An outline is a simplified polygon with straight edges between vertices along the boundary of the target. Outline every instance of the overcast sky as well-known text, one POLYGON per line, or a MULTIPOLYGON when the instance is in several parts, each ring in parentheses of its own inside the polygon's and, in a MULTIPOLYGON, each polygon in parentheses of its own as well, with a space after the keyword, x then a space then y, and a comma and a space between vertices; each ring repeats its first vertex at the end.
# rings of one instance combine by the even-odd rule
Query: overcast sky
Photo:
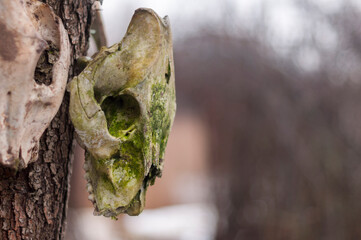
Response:
MULTIPOLYGON (((310 19, 307 13, 306 13, 295 4, 296 0, 185 0, 181 1, 171 0, 104 0, 102 8, 104 22, 108 39, 109 45, 121 41, 131 18, 135 10, 140 7, 145 7, 152 8, 161 16, 169 15, 173 33, 174 42, 191 34, 196 35, 200 26, 211 29, 226 29, 233 34, 238 30, 251 32, 257 30, 257 35, 259 33, 257 17, 264 16, 264 21, 267 25, 267 30, 263 33, 269 45, 282 54, 286 54, 294 42, 301 41, 308 28, 317 28, 317 40, 321 46, 332 48, 337 45, 337 37, 329 23, 320 21, 315 25, 315 19, 310 19)), ((316 6, 320 8, 323 12, 330 13, 337 11, 344 1, 348 1, 353 2, 361 8, 361 0, 311 0, 316 6)), ((305 48, 300 53, 300 61, 312 68, 317 67, 318 58, 317 53, 311 48, 305 48)))
MULTIPOLYGON (((194 32, 197 28, 195 25, 200 24, 212 26, 222 22, 227 19, 230 24, 234 24, 243 28, 253 28, 255 23, 255 16, 259 16, 261 11, 264 11, 267 7, 267 17, 266 21, 269 23, 270 31, 282 41, 292 41, 298 38, 302 34, 299 30, 304 20, 299 10, 294 4, 292 0, 185 0, 181 1, 171 0, 105 0, 103 6, 104 19, 110 44, 120 41, 135 9, 142 7, 148 7, 153 9, 161 16, 169 15, 170 17, 175 39, 194 32), (229 3, 227 8, 225 3, 229 3), (262 3, 266 4, 262 8, 262 3)), ((342 0, 314 0, 315 4, 327 12, 335 11, 339 7, 342 0)), ((352 0, 358 3, 361 5, 361 0, 352 0)))

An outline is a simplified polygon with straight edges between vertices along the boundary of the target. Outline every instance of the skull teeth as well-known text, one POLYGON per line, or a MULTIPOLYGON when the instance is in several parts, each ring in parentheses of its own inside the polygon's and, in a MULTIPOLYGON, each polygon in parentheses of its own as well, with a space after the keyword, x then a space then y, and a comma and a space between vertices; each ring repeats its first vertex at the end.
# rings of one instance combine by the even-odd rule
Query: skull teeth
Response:
POLYGON ((88 182, 87 184, 87 190, 89 193, 93 193, 93 188, 88 182))
POLYGON ((87 171, 84 176, 88 183, 90 184, 90 180, 89 182, 90 179, 90 176, 88 175, 90 175, 87 171))
POLYGON ((86 188, 88 192, 89 193, 88 198, 93 204, 93 205, 96 209, 95 197, 93 192, 93 188, 91 184, 90 177, 90 172, 89 174, 90 167, 89 163, 87 159, 86 157, 83 168, 85 171, 84 179, 85 178, 87 182, 86 188))
POLYGON ((94 202, 94 195, 93 194, 89 194, 88 197, 88 199, 92 202, 94 202))
POLYGON ((91 164, 87 158, 85 158, 85 160, 83 168, 85 171, 84 177, 86 180, 87 181, 86 188, 89 194, 88 197, 88 201, 89 199, 92 203, 94 207, 93 215, 96 216, 100 216, 102 215, 106 217, 110 217, 113 216, 113 213, 109 212, 100 212, 98 209, 95 199, 94 190, 92 185, 91 183, 90 174, 89 172, 91 167, 90 163, 91 164))
POLYGON ((105 215, 103 216, 107 217, 111 217, 113 214, 111 212, 107 212, 103 214, 105 215))
POLYGON ((94 216, 100 216, 101 214, 97 209, 96 205, 94 205, 95 207, 93 213, 94 216))
POLYGON ((83 167, 83 168, 87 173, 89 170, 89 165, 87 161, 85 161, 83 167))

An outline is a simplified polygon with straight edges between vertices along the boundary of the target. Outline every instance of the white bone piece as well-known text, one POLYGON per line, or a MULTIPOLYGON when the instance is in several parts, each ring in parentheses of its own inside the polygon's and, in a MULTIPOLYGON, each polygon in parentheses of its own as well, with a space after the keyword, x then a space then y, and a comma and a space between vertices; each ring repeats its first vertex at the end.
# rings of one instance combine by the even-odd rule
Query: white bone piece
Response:
POLYGON ((0 163, 16 169, 25 167, 31 162, 37 160, 40 137, 48 126, 60 107, 66 86, 70 61, 70 46, 67 32, 64 28, 60 18, 56 16, 49 6, 36 0, 0 0, 0 163), (52 67, 52 80, 50 86, 36 83, 34 79, 34 74, 39 57, 50 44, 60 52, 52 67))

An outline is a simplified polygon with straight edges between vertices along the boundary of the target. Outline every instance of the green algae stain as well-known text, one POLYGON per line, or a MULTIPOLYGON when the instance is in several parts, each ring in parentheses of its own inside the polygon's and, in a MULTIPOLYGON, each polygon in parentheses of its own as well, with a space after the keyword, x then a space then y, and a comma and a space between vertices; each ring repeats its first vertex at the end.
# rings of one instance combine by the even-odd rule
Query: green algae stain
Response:
MULTIPOLYGON (((137 148, 132 141, 127 141, 122 144, 120 151, 121 160, 116 166, 117 170, 121 168, 123 172, 124 171, 123 175, 124 181, 128 184, 133 179, 137 179, 137 181, 142 180, 144 171, 143 156, 141 149, 137 148)), ((119 180, 123 180, 121 179, 119 178, 119 180)))
MULTIPOLYGON (((155 150, 157 145, 159 147, 159 158, 163 158, 168 138, 169 130, 171 122, 169 112, 166 111, 166 105, 169 101, 167 93, 167 85, 163 83, 157 83, 152 86, 152 92, 150 112, 151 117, 150 118, 150 123, 152 130, 152 137, 153 149, 155 150)), ((153 150, 153 154, 152 158, 155 159, 157 158, 157 152, 153 150)))

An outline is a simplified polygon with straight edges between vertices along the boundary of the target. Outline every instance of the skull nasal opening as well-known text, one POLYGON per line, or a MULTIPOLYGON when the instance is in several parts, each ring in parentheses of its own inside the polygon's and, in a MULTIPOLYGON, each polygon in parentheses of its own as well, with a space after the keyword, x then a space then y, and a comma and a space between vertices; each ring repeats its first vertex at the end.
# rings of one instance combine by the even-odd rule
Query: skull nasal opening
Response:
POLYGON ((105 99, 101 105, 101 107, 105 114, 107 121, 107 125, 109 133, 113 136, 118 138, 127 139, 132 136, 132 134, 136 129, 136 124, 140 117, 140 107, 138 102, 133 96, 126 94, 116 96, 110 96, 105 99))

